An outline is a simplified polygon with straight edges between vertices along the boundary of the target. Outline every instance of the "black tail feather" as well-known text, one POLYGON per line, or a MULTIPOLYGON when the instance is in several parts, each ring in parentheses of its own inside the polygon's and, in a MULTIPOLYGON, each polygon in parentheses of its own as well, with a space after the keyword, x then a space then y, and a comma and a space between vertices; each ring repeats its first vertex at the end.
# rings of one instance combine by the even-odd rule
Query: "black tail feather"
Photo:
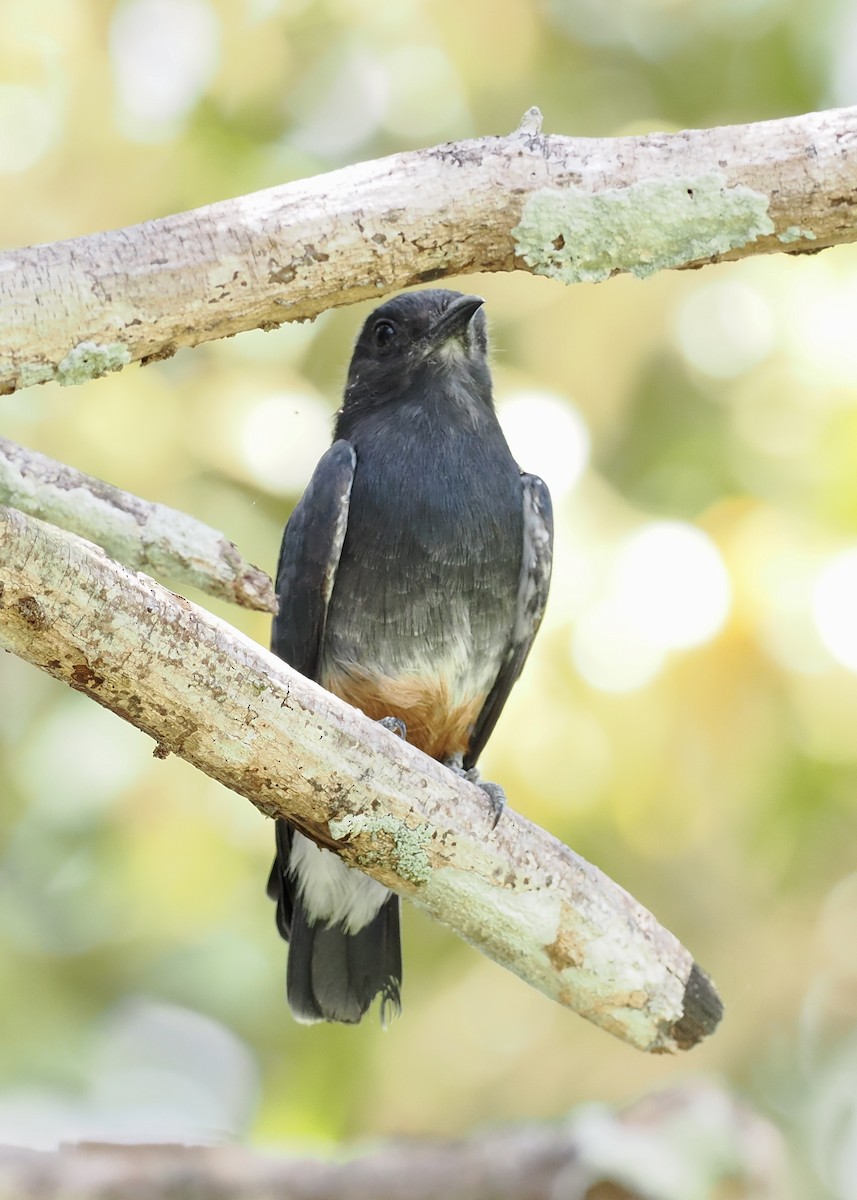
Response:
POLYGON ((394 894, 389 897, 373 920, 358 933, 349 933, 341 926, 328 927, 323 923, 309 923, 300 901, 294 901, 287 975, 287 999, 296 1019, 306 1022, 323 1020, 356 1023, 360 1021, 378 993, 382 998, 382 1017, 386 1019, 400 1010, 401 959, 399 925, 399 898, 394 894))
POLYGON ((288 868, 292 831, 287 822, 277 820, 276 825, 277 852, 268 882, 268 895, 276 904, 276 923, 280 935, 290 943, 287 971, 287 1000, 295 1018, 308 1024, 322 1020, 359 1023, 377 995, 381 994, 381 1016, 384 1023, 401 1011, 400 990, 402 974, 399 896, 391 894, 372 921, 357 933, 349 933, 341 924, 329 928, 326 923, 310 921, 296 892, 288 868))
POLYGON ((287 821, 277 819, 275 823, 275 832, 276 852, 267 884, 267 896, 276 903, 276 924, 279 934, 285 941, 289 941, 292 918, 292 889, 288 876, 288 867, 292 836, 292 827, 287 821))

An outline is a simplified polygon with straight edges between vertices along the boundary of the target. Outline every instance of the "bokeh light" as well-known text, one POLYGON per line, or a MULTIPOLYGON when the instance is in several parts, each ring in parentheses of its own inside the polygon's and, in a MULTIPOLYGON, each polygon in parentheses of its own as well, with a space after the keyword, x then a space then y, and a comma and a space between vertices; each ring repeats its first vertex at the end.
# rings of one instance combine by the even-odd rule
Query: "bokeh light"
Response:
POLYGON ((675 329, 677 343, 687 362, 700 371, 719 379, 734 378, 759 364, 773 349, 775 328, 770 306, 758 290, 744 283, 713 282, 694 289, 684 301, 677 314, 675 329))
POLYGON ((385 64, 388 82, 388 99, 384 125, 389 132, 410 139, 437 139, 458 134, 469 122, 458 72, 440 47, 418 44, 408 44, 397 47, 387 58, 385 64))
POLYGON ((4 83, 0 85, 0 174, 7 174, 29 170, 47 153, 59 135, 59 121, 55 106, 45 91, 32 86, 4 83))
POLYGON ((52 825, 76 825, 89 821, 121 791, 132 784, 150 759, 146 747, 132 729, 105 710, 76 699, 51 713, 31 732, 13 767, 13 776, 18 786, 29 796, 32 807, 28 811, 28 819, 49 820, 52 825), (67 766, 73 760, 78 768, 71 774, 67 766))
POLYGON ((820 572, 813 590, 812 605, 814 618, 823 643, 839 664, 857 673, 857 549, 850 549, 834 557, 820 572))
POLYGON ((587 466, 590 450, 589 434, 582 416, 567 400, 546 392, 526 391, 507 395, 498 404, 498 416, 513 455, 523 470, 540 475, 547 484, 554 499, 559 499, 574 488, 587 466))
POLYGON ((329 444, 331 433, 331 416, 329 408, 318 397, 300 393, 279 393, 262 398, 250 406, 244 415, 241 429, 240 448, 243 461, 254 482, 277 495, 293 495, 300 492, 308 482, 315 464, 329 444))
POLYGON ((857 386, 857 339, 854 335, 854 320, 857 309, 857 276, 852 272, 842 272, 823 259, 813 264, 813 269, 798 287, 790 287, 785 296, 785 315, 788 344, 795 357, 810 368, 816 381, 852 388, 857 386))
POLYGON ((219 1143, 242 1132, 255 1106, 257 1082, 256 1068, 245 1046, 223 1026, 199 1014, 134 996, 106 1016, 94 1036, 95 1050, 91 1071, 82 1098, 38 1087, 0 1097, 0 1143, 49 1150, 62 1140, 109 1142, 219 1143))
POLYGON ((572 654, 575 667, 589 684, 602 691, 617 692, 633 691, 643 687, 654 679, 665 662, 664 650, 651 640, 641 635, 627 619, 627 612, 613 601, 608 600, 589 609, 575 626, 572 642, 572 654))
POLYGON ((732 587, 719 550, 704 532, 684 522, 649 522, 624 539, 617 549, 605 595, 585 609, 572 634, 572 656, 576 668, 588 683, 603 691, 622 692, 638 690, 654 680, 666 662, 666 651, 687 649, 710 640, 724 624, 730 608, 732 587))
POLYGON ((704 643, 718 632, 728 616, 731 599, 731 588, 728 574, 719 551, 709 536, 701 530, 681 521, 649 523, 630 536, 620 550, 616 566, 613 595, 617 609, 642 638, 663 649, 684 649, 704 643))
POLYGON ((812 610, 813 587, 825 554, 806 537, 801 537, 782 513, 767 504, 753 507, 741 521, 730 546, 730 563, 740 588, 739 604, 756 629, 760 645, 784 670, 812 676, 830 671, 830 656, 819 634, 812 610))
POLYGON ((166 136, 195 106, 217 67, 219 52, 219 30, 214 11, 207 0, 120 0, 115 10, 110 30, 110 51, 120 115, 128 134, 143 139, 166 136))
POLYGON ((291 143, 308 153, 337 161, 355 151, 376 133, 388 108, 389 84, 380 59, 372 48, 359 44, 346 44, 331 49, 317 61, 290 99, 290 105, 298 121, 290 136, 291 143))

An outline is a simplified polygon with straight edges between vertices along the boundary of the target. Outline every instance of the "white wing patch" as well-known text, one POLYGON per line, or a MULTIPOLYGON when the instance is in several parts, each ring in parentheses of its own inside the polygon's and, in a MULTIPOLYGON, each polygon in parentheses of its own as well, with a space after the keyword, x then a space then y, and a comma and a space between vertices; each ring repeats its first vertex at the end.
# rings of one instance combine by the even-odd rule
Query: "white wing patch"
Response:
POLYGON ((549 495, 544 484, 538 477, 522 475, 524 540, 514 637, 515 643, 532 642, 544 613, 550 576, 552 551, 552 527, 549 495))
POLYGON ((346 866, 336 854, 318 847, 314 842, 295 831, 290 853, 289 870, 309 919, 316 922, 323 921, 329 927, 341 924, 348 934, 356 934, 373 920, 390 894, 389 890, 377 881, 357 870, 346 866))
POLYGON ((353 483, 354 468, 356 464, 356 455, 352 448, 352 472, 346 488, 340 497, 334 532, 332 540, 329 558, 325 571, 323 581, 323 605, 326 613, 330 601, 347 530, 351 494, 353 483))

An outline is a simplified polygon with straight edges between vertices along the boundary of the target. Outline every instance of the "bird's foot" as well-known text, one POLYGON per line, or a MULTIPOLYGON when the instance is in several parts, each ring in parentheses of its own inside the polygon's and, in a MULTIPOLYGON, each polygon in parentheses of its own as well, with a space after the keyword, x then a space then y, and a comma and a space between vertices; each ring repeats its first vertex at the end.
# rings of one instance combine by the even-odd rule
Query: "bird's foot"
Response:
POLYGON ((505 792, 501 785, 491 781, 485 781, 481 779, 477 770, 473 768, 466 773, 466 778, 477 785, 487 796, 492 817, 492 829, 496 828, 503 813, 507 802, 505 792))
POLYGON ((506 795, 504 790, 499 784, 482 779, 477 768, 464 769, 460 756, 444 761, 444 765, 454 773, 479 787, 487 796, 492 817, 492 829, 496 827, 498 823, 506 805, 506 795))
POLYGON ((405 722, 398 718, 391 716, 379 719, 378 724, 406 742, 407 740, 407 728, 405 722))

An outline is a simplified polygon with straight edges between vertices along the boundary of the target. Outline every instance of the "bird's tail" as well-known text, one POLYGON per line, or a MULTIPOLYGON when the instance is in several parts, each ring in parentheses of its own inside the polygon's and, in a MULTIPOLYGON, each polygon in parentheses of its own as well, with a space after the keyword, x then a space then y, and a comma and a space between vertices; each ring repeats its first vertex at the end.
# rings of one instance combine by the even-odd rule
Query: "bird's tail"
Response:
POLYGON ((329 927, 322 923, 309 921, 300 900, 294 904, 287 972, 287 999, 296 1020, 309 1023, 322 1020, 358 1023, 379 993, 382 999, 381 1013, 383 1022, 400 1011, 401 960, 399 924, 399 897, 392 893, 371 923, 356 933, 349 933, 341 925, 329 927))
POLYGON ((371 920, 357 931, 349 931, 343 922, 312 919, 287 864, 294 832, 283 822, 277 821, 277 854, 268 883, 268 894, 277 903, 277 925, 280 933, 290 944, 287 972, 287 999, 294 1018, 306 1024, 324 1020, 351 1023, 359 1022, 377 995, 381 995, 381 1014, 383 1023, 400 1012, 401 960, 399 899, 396 894, 389 894, 371 920))

